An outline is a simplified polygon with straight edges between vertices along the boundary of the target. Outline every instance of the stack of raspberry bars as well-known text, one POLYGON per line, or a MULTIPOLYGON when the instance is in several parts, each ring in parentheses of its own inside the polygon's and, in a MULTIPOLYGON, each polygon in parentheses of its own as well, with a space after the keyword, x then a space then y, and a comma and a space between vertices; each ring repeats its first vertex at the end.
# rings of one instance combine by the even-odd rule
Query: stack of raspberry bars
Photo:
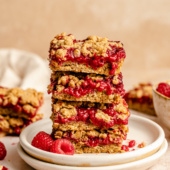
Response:
POLYGON ((111 41, 106 38, 95 36, 90 36, 83 40, 76 40, 72 34, 63 33, 58 35, 51 41, 49 53, 49 64, 51 71, 51 81, 48 87, 48 92, 52 94, 52 111, 51 118, 53 123, 52 130, 52 134, 55 139, 62 138, 70 140, 73 144, 75 148, 75 153, 113 153, 124 152, 122 145, 123 142, 126 138, 128 130, 128 119, 130 114, 128 108, 128 106, 123 98, 125 92, 122 78, 121 67, 126 56, 121 42, 117 41, 111 41))

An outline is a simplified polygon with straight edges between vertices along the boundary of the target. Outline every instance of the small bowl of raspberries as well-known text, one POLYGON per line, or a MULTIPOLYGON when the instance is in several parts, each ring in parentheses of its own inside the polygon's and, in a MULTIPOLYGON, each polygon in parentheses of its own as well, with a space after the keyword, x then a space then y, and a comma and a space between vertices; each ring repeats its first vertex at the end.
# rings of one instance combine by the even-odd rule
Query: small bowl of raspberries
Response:
POLYGON ((165 81, 167 82, 159 82, 157 85, 153 86, 153 102, 156 113, 158 117, 158 118, 163 125, 170 130, 170 81, 165 81))

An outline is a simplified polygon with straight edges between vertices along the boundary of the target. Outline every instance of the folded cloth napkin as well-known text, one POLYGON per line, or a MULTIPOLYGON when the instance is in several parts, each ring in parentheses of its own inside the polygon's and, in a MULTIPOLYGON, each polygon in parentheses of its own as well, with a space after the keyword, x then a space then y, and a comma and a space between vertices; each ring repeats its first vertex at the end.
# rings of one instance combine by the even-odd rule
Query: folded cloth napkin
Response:
POLYGON ((0 86, 9 87, 9 88, 16 87, 20 87, 23 89, 29 88, 33 88, 37 90, 37 91, 41 91, 45 93, 47 92, 47 86, 49 83, 49 79, 50 73, 47 62, 39 56, 33 53, 28 52, 15 49, 0 49, 0 86))

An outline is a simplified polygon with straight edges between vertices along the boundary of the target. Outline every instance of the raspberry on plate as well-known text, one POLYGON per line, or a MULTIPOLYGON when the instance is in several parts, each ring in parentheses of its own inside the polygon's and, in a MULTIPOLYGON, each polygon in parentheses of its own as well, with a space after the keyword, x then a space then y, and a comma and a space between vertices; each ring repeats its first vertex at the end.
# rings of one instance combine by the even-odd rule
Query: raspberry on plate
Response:
POLYGON ((74 153, 74 147, 70 141, 66 139, 58 139, 54 141, 51 147, 50 152, 61 154, 73 155, 74 153))
POLYGON ((53 142, 53 140, 51 136, 45 132, 43 131, 41 131, 37 133, 33 139, 31 143, 32 145, 33 146, 42 150, 49 151, 51 146, 53 142))
POLYGON ((170 84, 162 82, 160 84, 159 82, 157 89, 156 88, 157 91, 165 96, 170 97, 170 84))
POLYGON ((1 142, 0 143, 0 160, 3 160, 5 157, 7 153, 5 145, 1 142))

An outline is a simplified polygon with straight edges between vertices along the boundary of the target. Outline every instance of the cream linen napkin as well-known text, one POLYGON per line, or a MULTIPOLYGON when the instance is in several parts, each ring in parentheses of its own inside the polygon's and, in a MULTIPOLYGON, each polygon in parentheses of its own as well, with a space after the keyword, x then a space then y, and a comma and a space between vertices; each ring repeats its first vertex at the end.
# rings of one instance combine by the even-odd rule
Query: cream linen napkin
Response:
POLYGON ((41 91, 46 93, 47 90, 47 86, 49 82, 49 76, 50 74, 47 62, 44 60, 39 56, 35 54, 28 52, 15 49, 0 49, 0 86, 3 86, 11 88, 14 87, 20 87, 24 89, 29 88, 34 88, 39 91, 41 91))
POLYGON ((0 86, 2 86, 10 88, 15 87, 19 87, 23 89, 32 88, 33 88, 44 93, 44 103, 40 110, 44 114, 44 118, 49 117, 49 116, 51 112, 51 103, 50 105, 51 100, 50 96, 47 92, 47 87, 50 81, 50 70, 48 66, 48 62, 37 55, 33 53, 28 52, 15 49, 0 49, 0 86))

